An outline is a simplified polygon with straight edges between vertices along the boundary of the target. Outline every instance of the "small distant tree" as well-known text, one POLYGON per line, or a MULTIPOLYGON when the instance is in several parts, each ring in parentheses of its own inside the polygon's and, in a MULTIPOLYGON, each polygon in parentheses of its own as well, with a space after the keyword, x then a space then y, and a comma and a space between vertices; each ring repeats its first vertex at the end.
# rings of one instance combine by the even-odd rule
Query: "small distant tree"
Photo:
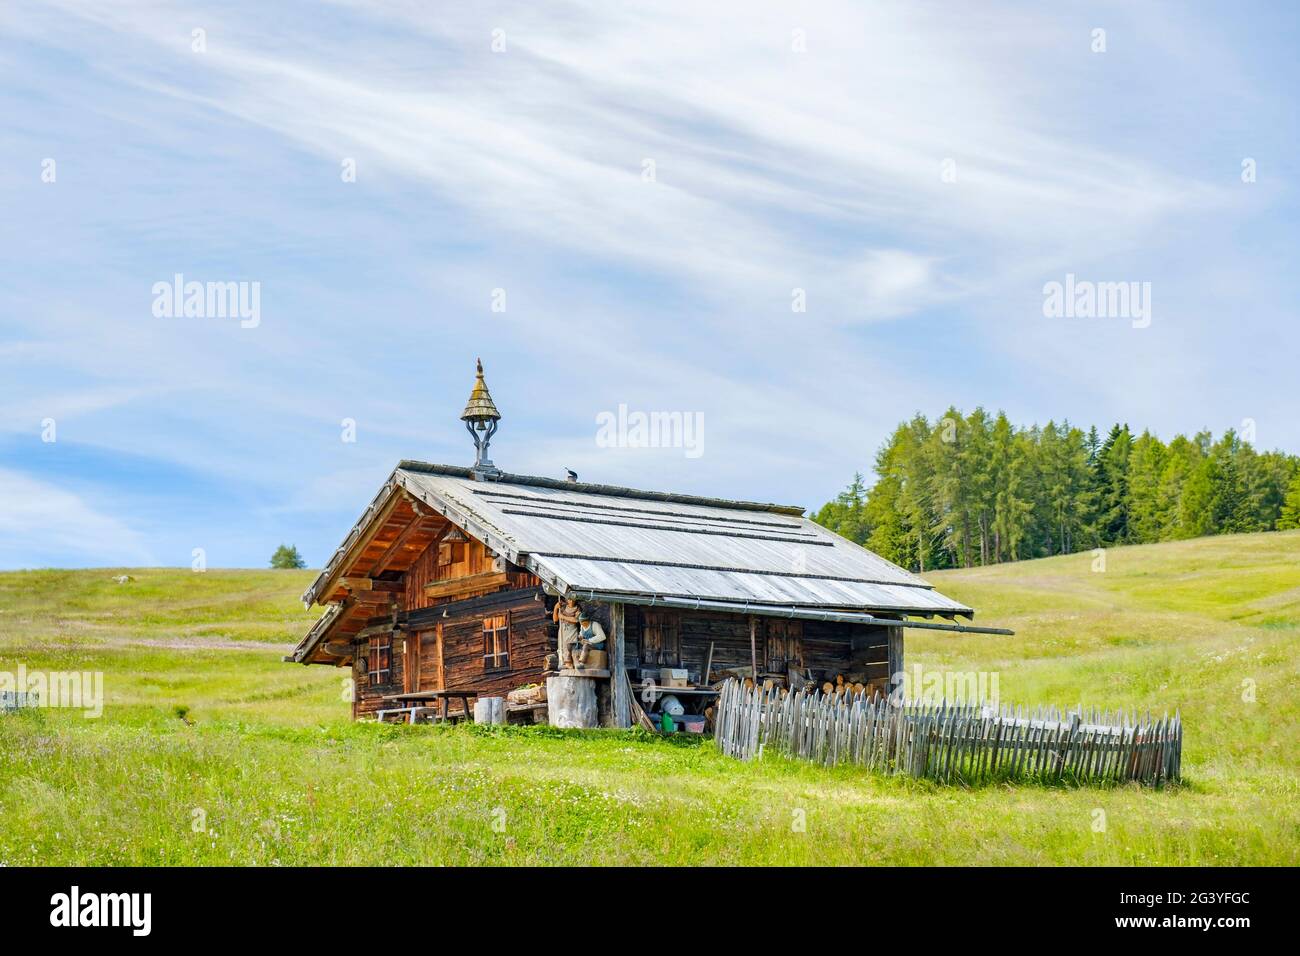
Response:
POLYGON ((274 553, 270 561, 271 569, 302 569, 306 567, 306 563, 295 546, 289 546, 281 544, 274 553))

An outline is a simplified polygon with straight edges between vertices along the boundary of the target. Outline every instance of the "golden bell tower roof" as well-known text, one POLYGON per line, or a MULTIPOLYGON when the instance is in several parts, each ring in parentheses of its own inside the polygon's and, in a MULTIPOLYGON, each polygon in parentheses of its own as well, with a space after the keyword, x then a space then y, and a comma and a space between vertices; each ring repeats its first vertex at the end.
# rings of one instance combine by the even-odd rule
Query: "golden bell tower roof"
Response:
POLYGON ((494 403, 485 381, 482 363, 480 358, 477 362, 477 370, 476 379, 466 406, 460 418, 468 422, 499 421, 501 416, 494 403))

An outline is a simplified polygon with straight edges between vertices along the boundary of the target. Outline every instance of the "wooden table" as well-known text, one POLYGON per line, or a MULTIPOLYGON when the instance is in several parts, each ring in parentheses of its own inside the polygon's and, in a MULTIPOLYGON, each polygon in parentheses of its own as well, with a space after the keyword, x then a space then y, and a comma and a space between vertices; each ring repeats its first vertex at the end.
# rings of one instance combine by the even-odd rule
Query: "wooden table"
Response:
POLYGON ((381 723, 386 713, 402 711, 409 714, 409 722, 413 724, 418 711, 428 709, 417 706, 422 701, 441 701, 441 719, 446 722, 449 718, 448 709, 448 700, 454 698, 461 700, 464 718, 473 722, 470 701, 479 695, 477 691, 469 690, 428 690, 401 694, 384 696, 383 700, 409 703, 410 706, 389 708, 378 711, 381 723))

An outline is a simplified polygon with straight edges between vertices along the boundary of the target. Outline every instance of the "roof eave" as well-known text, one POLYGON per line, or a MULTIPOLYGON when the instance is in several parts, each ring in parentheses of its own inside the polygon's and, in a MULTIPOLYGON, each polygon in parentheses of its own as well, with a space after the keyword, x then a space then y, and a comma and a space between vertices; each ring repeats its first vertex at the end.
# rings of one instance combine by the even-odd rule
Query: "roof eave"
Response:
POLYGON ((577 597, 587 594, 589 598, 610 603, 625 603, 651 607, 658 606, 681 609, 795 619, 852 623, 952 632, 1011 636, 1015 632, 1005 628, 979 627, 954 623, 943 624, 908 620, 907 615, 941 616, 953 618, 957 616, 974 616, 960 611, 910 610, 902 608, 840 608, 800 605, 786 605, 693 597, 651 595, 629 592, 601 592, 576 589, 577 597))
POLYGON ((364 536, 364 531, 378 514, 386 507, 393 494, 398 490, 397 473, 394 469, 374 498, 351 528, 340 545, 302 596, 303 605, 309 608, 314 604, 319 602, 322 595, 328 593, 327 585, 340 574, 346 564, 344 559, 364 536))
POLYGON ((587 588, 579 586, 566 586, 565 590, 580 598, 589 595, 612 602, 639 603, 670 600, 675 603, 683 601, 699 602, 704 610, 710 603, 769 609, 836 613, 840 612, 849 613, 887 615, 908 615, 918 617, 940 617, 953 619, 963 617, 973 621, 975 610, 962 606, 940 608, 929 606, 908 607, 859 604, 820 604, 792 602, 748 601, 735 597, 673 594, 656 594, 646 591, 621 591, 587 588))
POLYGON ((302 664, 323 663, 309 659, 333 627, 344 615, 343 604, 330 605, 295 648, 293 653, 285 660, 302 664))

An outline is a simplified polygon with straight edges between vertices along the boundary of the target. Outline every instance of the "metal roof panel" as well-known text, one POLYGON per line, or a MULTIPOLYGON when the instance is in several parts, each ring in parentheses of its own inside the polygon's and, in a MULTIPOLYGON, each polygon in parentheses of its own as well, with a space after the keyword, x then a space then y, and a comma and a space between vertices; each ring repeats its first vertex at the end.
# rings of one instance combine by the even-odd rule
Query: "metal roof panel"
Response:
POLYGON ((745 502, 731 508, 721 500, 699 505, 684 497, 651 498, 588 490, 596 486, 578 486, 575 490, 510 480, 480 481, 460 474, 399 468, 395 476, 410 491, 432 504, 443 503, 475 523, 523 562, 577 590, 689 596, 822 607, 848 607, 944 614, 971 614, 971 609, 934 591, 924 580, 805 518, 785 511, 762 511, 745 502))

